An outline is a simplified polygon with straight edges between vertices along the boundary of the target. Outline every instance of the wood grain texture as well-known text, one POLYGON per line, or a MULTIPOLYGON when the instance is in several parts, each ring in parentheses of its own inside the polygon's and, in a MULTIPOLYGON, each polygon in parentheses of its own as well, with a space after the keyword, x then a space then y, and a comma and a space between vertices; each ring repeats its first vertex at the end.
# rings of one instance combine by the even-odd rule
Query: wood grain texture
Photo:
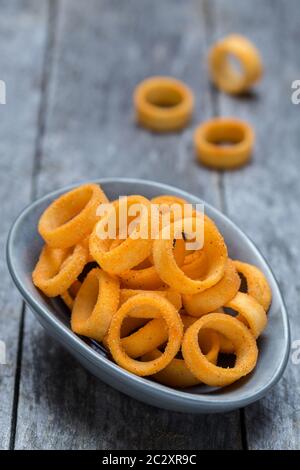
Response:
POLYGON ((1 202, 0 209, 1 230, 0 235, 0 339, 6 343, 6 365, 0 365, 0 448, 5 449, 9 448, 11 432, 14 422, 14 405, 17 399, 17 389, 18 373, 16 373, 18 361, 18 349, 22 303, 20 296, 14 288, 7 270, 5 255, 5 246, 7 234, 13 220, 30 199, 35 146, 38 110, 41 94, 41 72, 44 53, 46 22, 46 5, 38 0, 19 1, 11 0, 10 2, 0 1, 0 79, 5 81, 7 92, 7 104, 0 106, 1 123, 0 128, 0 198, 1 202))
MULTIPOLYGON (((81 0, 64 0, 59 3, 59 14, 49 94, 44 143, 37 178, 38 195, 80 179, 107 176, 132 176, 172 183, 201 196, 219 206, 218 175, 198 167, 194 160, 192 145, 192 130, 196 122, 212 115, 211 96, 205 70, 206 43, 204 10, 200 2, 172 0, 99 1, 91 0, 83 5, 81 0), (132 107, 132 93, 135 86, 141 79, 153 74, 169 74, 185 80, 193 89, 198 97, 194 121, 183 133, 157 136, 135 126, 132 107)), ((224 415, 198 416, 177 414, 150 407, 131 399, 108 387, 84 371, 61 347, 46 336, 31 315, 26 316, 16 440, 16 448, 105 449, 168 449, 241 448, 239 413, 235 412, 224 415)))
MULTIPOLYGON (((257 137, 256 147, 252 163, 243 169, 225 174, 223 180, 226 208, 229 216, 241 226, 252 238, 267 258, 279 281, 286 301, 291 323, 292 339, 300 339, 299 308, 300 294, 299 268, 300 246, 299 232, 300 168, 299 150, 300 144, 299 121, 300 107, 291 103, 291 82, 299 77, 300 65, 299 47, 300 39, 300 18, 299 3, 295 0, 288 1, 261 1, 243 2, 214 0, 213 5, 216 27, 216 36, 221 37, 231 32, 241 32, 254 41, 262 53, 265 67, 265 77, 251 96, 237 99, 220 94, 218 100, 218 107, 220 115, 233 115, 247 120, 254 126, 257 137)), ((300 403, 299 395, 300 367, 292 364, 291 360, 282 380, 264 399, 246 408, 245 419, 248 447, 252 449, 300 449, 300 421, 299 417, 300 403)))

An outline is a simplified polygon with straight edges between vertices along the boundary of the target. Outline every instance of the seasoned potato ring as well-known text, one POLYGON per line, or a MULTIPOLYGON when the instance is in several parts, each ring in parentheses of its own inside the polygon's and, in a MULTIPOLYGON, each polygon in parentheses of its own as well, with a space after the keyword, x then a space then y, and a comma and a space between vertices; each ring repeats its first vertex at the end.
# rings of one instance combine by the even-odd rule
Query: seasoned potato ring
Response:
POLYGON ((54 297, 63 294, 74 283, 86 264, 88 256, 88 251, 83 245, 79 244, 71 249, 52 248, 46 245, 43 248, 38 261, 32 274, 33 283, 49 297, 54 297))
POLYGON ((136 112, 136 119, 141 125, 154 131, 163 132, 178 130, 186 126, 191 117, 194 104, 194 98, 190 89, 182 82, 169 77, 152 77, 143 81, 136 87, 134 95, 134 104, 136 112))
POLYGON ((197 128, 194 134, 194 142, 197 158, 203 164, 209 167, 225 170, 241 166, 247 162, 251 155, 254 143, 254 133, 251 127, 246 122, 232 118, 214 118, 203 123, 197 128), (224 142, 229 143, 229 145, 219 145, 224 142))
MULTIPOLYGON (((186 365, 183 359, 174 358, 164 369, 153 375, 153 378, 160 383, 171 387, 182 388, 192 387, 201 383, 190 371, 186 365)), ((205 354, 208 361, 214 364, 217 362, 219 350, 219 338, 218 334, 211 330, 203 330, 202 333, 206 333, 207 338, 206 342, 207 344, 205 354)), ((149 361, 158 358, 162 353, 157 349, 143 356, 142 360, 149 361)), ((201 337, 199 340, 201 349, 204 349, 201 342, 201 337)))
POLYGON ((247 284, 247 293, 256 299, 263 307, 267 312, 270 306, 272 298, 272 292, 268 282, 265 276, 257 267, 250 264, 235 260, 234 263, 237 270, 240 273, 245 277, 247 284))
MULTIPOLYGON (((153 290, 160 289, 163 285, 163 281, 159 276, 154 265, 140 269, 134 268, 123 272, 119 274, 119 275, 122 280, 122 286, 131 289, 140 289, 153 290)), ((177 239, 176 242, 175 247, 173 246, 174 257, 178 265, 181 266, 184 261, 185 257, 185 244, 183 239, 177 239)))
POLYGON ((261 78, 263 71, 262 61, 258 49, 248 39, 243 36, 236 34, 232 34, 217 42, 212 48, 209 55, 209 67, 212 80, 218 88, 227 93, 233 94, 237 94, 245 92, 256 82, 261 78), (239 63, 241 67, 241 72, 235 70, 230 61, 230 56, 233 56, 239 63))
POLYGON ((119 307, 124 303, 130 298, 136 295, 141 294, 145 294, 150 293, 159 295, 168 299, 174 306, 177 310, 181 310, 182 304, 181 295, 177 292, 171 289, 157 290, 144 290, 126 289, 122 288, 120 291, 120 302, 119 307))
POLYGON ((117 222, 119 219, 119 212, 122 208, 121 205, 124 205, 128 211, 132 205, 139 205, 142 210, 140 216, 140 220, 138 225, 130 235, 115 247, 110 250, 109 240, 100 238, 98 234, 104 232, 110 218, 109 214, 103 216, 94 229, 89 240, 89 245, 91 254, 94 258, 105 271, 114 274, 119 274, 136 266, 148 257, 151 251, 152 243, 149 235, 150 221, 150 203, 145 197, 133 195, 123 199, 118 200, 113 203, 116 210, 117 222), (143 229, 148 233, 148 237, 144 238, 138 235, 143 229))
POLYGON ((261 304, 253 297, 249 295, 244 293, 238 292, 234 298, 227 302, 225 306, 234 310, 239 314, 237 318, 247 325, 255 338, 259 336, 265 328, 267 324, 267 316, 265 311, 261 304))
POLYGON ((198 294, 192 296, 190 295, 183 295, 182 298, 184 307, 187 313, 192 316, 199 317, 210 312, 215 312, 234 297, 238 292, 241 282, 240 278, 236 270, 233 262, 229 259, 227 259, 224 275, 218 283, 198 294))
POLYGON ((57 248, 67 248, 82 242, 92 231, 95 224, 98 219, 96 212, 100 204, 108 202, 107 198, 101 188, 96 184, 85 184, 74 189, 64 194, 57 199, 53 201, 43 213, 38 224, 38 231, 49 246, 57 248))
POLYGON ((71 319, 71 326, 73 331, 81 335, 87 336, 98 341, 102 341, 108 330, 113 316, 117 310, 119 302, 119 295, 120 289, 118 280, 102 270, 95 268, 89 272, 82 284, 76 297, 73 307, 71 319))
MULTIPOLYGON (((223 276, 226 264, 227 256, 227 248, 221 235, 213 222, 209 219, 205 218, 203 227, 204 231, 204 240, 203 251, 206 255, 209 261, 209 265, 205 277, 200 280, 195 280, 187 276, 177 264, 174 258, 172 247, 172 238, 164 239, 164 231, 171 229, 171 234, 177 232, 182 226, 182 221, 176 221, 169 227, 162 228, 161 237, 153 242, 153 256, 156 269, 159 275, 164 282, 174 289, 184 294, 197 294, 217 283, 223 276)), ((195 217, 189 219, 185 219, 195 222, 195 217)))
POLYGON ((179 351, 183 334, 183 325, 179 314, 173 305, 166 299, 155 294, 140 294, 128 299, 120 308, 114 316, 111 323, 108 334, 108 343, 109 349, 116 363, 127 370, 140 376, 152 375, 167 366, 179 351), (121 326, 124 319, 129 316, 136 317, 162 319, 165 321, 168 329, 168 338, 166 347, 162 356, 158 358, 145 363, 131 358, 126 353, 120 339, 121 326))
POLYGON ((256 342, 253 336, 246 326, 235 318, 225 314, 219 313, 212 313, 203 316, 190 326, 184 335, 182 346, 182 353, 187 366, 194 376, 208 385, 213 386, 225 386, 232 383, 251 372, 256 364, 258 352, 256 342), (236 359, 234 367, 230 368, 223 368, 209 362, 199 347, 198 337, 199 331, 203 328, 208 328, 218 332, 225 336, 234 344, 236 359))

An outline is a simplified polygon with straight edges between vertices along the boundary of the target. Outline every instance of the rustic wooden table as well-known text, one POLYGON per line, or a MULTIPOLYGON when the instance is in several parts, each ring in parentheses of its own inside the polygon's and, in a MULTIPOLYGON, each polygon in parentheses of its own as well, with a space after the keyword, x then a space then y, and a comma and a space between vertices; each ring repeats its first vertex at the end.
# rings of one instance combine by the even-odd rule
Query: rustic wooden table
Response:
POLYGON ((299 302, 300 298, 299 257, 300 143, 299 120, 300 107, 291 104, 291 82, 300 77, 300 10, 298 0, 118 0, 0 0, 0 78, 7 84, 7 104, 0 107, 1 118, 0 133, 0 209, 1 231, 0 337, 7 345, 7 365, 0 365, 0 447, 22 449, 238 449, 300 448, 300 405, 299 392, 300 366, 290 363, 282 380, 264 399, 244 409, 226 414, 198 416, 168 412, 142 404, 110 388, 89 374, 61 347, 48 336, 25 307, 8 274, 4 257, 4 248, 8 230, 14 218, 27 203, 49 191, 79 180, 107 176, 134 176, 173 184, 196 194, 224 211, 250 235, 268 259, 282 287, 290 316, 293 340, 300 338, 299 302), (132 91, 141 79, 154 74, 165 74, 181 78, 192 87, 198 100, 192 124, 183 133, 157 136, 136 127, 133 120, 132 91), (256 129, 257 141, 253 162, 245 168, 225 174, 204 169, 194 162, 192 143, 193 129, 197 123, 215 115, 231 115, 247 119, 256 129), (232 31, 243 33, 255 42, 263 54, 265 69, 264 80, 253 94, 237 99, 218 93, 209 84, 206 63, 208 47, 215 39, 232 31))

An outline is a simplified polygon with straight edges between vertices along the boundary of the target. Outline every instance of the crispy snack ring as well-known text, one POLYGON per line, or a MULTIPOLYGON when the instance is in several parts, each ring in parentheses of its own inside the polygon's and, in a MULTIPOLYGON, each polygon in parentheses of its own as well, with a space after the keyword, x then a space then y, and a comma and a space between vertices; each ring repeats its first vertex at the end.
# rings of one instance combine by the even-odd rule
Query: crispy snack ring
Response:
POLYGON ((77 280, 69 287, 71 288, 68 289, 60 296, 61 298, 70 310, 72 310, 74 303, 75 298, 78 292, 81 285, 81 282, 77 280))
MULTIPOLYGON (((209 261, 209 265, 205 277, 200 280, 189 278, 176 263, 172 250, 172 239, 164 239, 164 231, 169 229, 169 227, 163 228, 160 239, 153 241, 153 256, 156 269, 161 279, 172 288, 183 294, 196 294, 216 284, 223 276, 226 264, 227 256, 227 249, 223 238, 213 222, 209 219, 205 217, 204 224, 204 240, 203 251, 209 261)), ((181 226, 181 221, 175 221, 171 226, 171 232, 176 233, 181 226)), ((191 219, 195 222, 195 216, 191 219)))
POLYGON ((232 118, 214 118, 203 123, 195 130, 194 137, 194 142, 197 158, 203 164, 209 167, 225 170, 241 166, 247 162, 251 155, 254 143, 254 133, 252 129, 246 122, 232 118), (231 143, 229 145, 221 145, 225 142, 231 143))
MULTIPOLYGON (((126 330, 130 332, 130 325, 134 329, 138 328, 140 322, 136 321, 142 319, 138 318, 126 317, 122 324, 121 333, 121 343, 129 357, 135 358, 139 357, 161 345, 167 341, 168 337, 168 329, 165 320, 162 318, 155 318, 151 320, 146 324, 141 326, 138 330, 128 336, 124 334, 124 324, 126 320, 131 320, 131 322, 126 324, 126 330)), ((180 294, 170 289, 162 291, 145 291, 137 290, 121 289, 120 302, 120 306, 133 296, 143 294, 145 295, 150 294, 158 295, 167 299, 178 311, 182 306, 180 294)), ((107 337, 105 340, 105 346, 107 346, 107 337)))
MULTIPOLYGON (((138 269, 137 268, 128 270, 119 274, 122 280, 122 286, 132 289, 137 289, 154 290, 159 289, 163 286, 163 282, 159 276, 156 270, 155 266, 151 265, 152 266, 146 268, 138 269)), ((181 266, 184 261, 185 257, 185 244, 183 240, 179 239, 176 242, 175 247, 173 247, 174 257, 178 265, 181 266)))
POLYGON ((104 215, 96 225, 89 239, 89 245, 91 254, 101 267, 107 272, 114 274, 119 274, 132 268, 140 263, 150 255, 152 244, 150 237, 144 239, 138 235, 142 230, 146 230, 149 236, 150 218, 151 213, 150 208, 150 203, 146 198, 136 195, 126 197, 127 199, 121 199, 113 203, 116 210, 117 222, 119 218, 119 213, 122 203, 129 210, 132 205, 140 205, 142 212, 140 215, 140 221, 138 225, 129 236, 116 246, 110 250, 109 244, 109 240, 99 238, 98 234, 104 232, 107 225, 110 219, 110 214, 104 215))
POLYGON ((261 304, 253 297, 249 295, 244 293, 238 292, 236 296, 233 299, 226 303, 225 307, 231 308, 239 313, 237 319, 240 320, 248 326, 251 332, 256 339, 259 336, 265 328, 267 324, 267 316, 265 311, 261 304))
POLYGON ((142 376, 152 375, 167 366, 179 351, 183 334, 183 325, 179 314, 173 305, 166 299, 155 294, 141 294, 128 299, 121 307, 114 316, 111 323, 108 334, 108 341, 109 349, 116 363, 125 369, 137 375, 142 376), (129 316, 136 317, 161 319, 165 320, 168 330, 168 338, 166 347, 162 356, 146 363, 138 361, 129 357, 126 353, 120 339, 120 332, 123 319, 129 316))
MULTIPOLYGON (((160 383, 175 388, 188 388, 202 383, 190 372, 183 359, 174 358, 164 369, 153 375, 153 378, 160 383)), ((208 361, 214 364, 217 362, 219 351, 219 335, 212 330, 203 330, 202 333, 205 333, 205 346, 202 345, 203 342, 201 336, 199 339, 200 347, 205 350, 205 355, 208 361)), ((157 348, 149 353, 145 354, 141 359, 147 361, 160 357, 162 353, 157 348)))
POLYGON ((211 386, 225 386, 232 383, 251 372, 256 365, 258 353, 256 342, 253 336, 246 326, 235 318, 225 314, 219 313, 212 313, 199 318, 185 333, 182 345, 182 353, 187 366, 192 373, 196 377, 201 381, 211 386), (218 332, 225 336, 234 344, 236 359, 234 367, 230 368, 222 368, 209 362, 199 347, 198 336, 201 329, 208 328, 218 332))
POLYGON ((220 281, 213 286, 195 295, 183 295, 182 298, 184 307, 187 313, 192 316, 199 317, 210 312, 214 312, 219 308, 235 297, 240 287, 241 281, 233 262, 229 259, 227 259, 224 275, 220 281))
POLYGON ((149 293, 156 294, 163 297, 167 298, 174 306, 177 310, 181 310, 182 304, 181 295, 177 292, 171 289, 157 290, 144 290, 126 289, 122 288, 120 291, 120 300, 119 307, 124 303, 130 298, 136 295, 141 294, 145 294, 149 293))
POLYGON ((247 293, 256 299, 263 307, 267 312, 270 306, 272 298, 272 292, 268 282, 265 276, 257 267, 250 264, 235 260, 234 263, 237 270, 240 273, 245 277, 247 284, 247 293))
POLYGON ((119 282, 116 278, 111 276, 107 273, 97 268, 89 272, 82 284, 75 299, 71 319, 71 327, 73 331, 81 335, 87 336, 98 341, 102 341, 109 328, 113 315, 116 313, 119 302, 119 282))
POLYGON ((134 103, 137 121, 143 126, 154 131, 163 132, 178 130, 186 126, 192 115, 194 104, 194 98, 190 89, 182 81, 167 77, 152 77, 141 82, 136 88, 134 94, 134 103))
MULTIPOLYGON (((218 334, 220 346, 220 353, 233 354, 234 352, 234 346, 230 340, 223 335, 219 333, 218 334)), ((196 317, 181 313, 181 317, 184 327, 184 331, 186 331, 189 327, 190 326, 197 321, 197 317, 196 317)), ((219 308, 213 313, 224 313, 224 312, 223 308, 219 308)))
POLYGON ((163 318, 154 318, 147 323, 138 330, 127 337, 122 338, 121 341, 122 347, 128 356, 132 358, 136 358, 140 357, 165 343, 168 339, 168 328, 166 323, 163 318))
POLYGON ((198 250, 190 254, 188 254, 185 258, 184 264, 181 268, 185 275, 193 279, 201 279, 205 274, 208 268, 208 264, 206 255, 202 250, 198 250))
POLYGON ((82 242, 91 232, 98 218, 96 213, 97 209, 101 203, 107 203, 108 201, 102 189, 96 184, 85 184, 74 189, 64 194, 52 202, 42 215, 39 221, 38 230, 40 234, 49 246, 57 248, 67 248, 82 242))
MULTIPOLYGON (((189 204, 186 200, 175 196, 169 195, 162 195, 151 199, 151 204, 159 205, 161 221, 162 222, 161 227, 166 224, 165 221, 166 220, 168 224, 174 222, 175 220, 183 218, 184 216, 185 207, 189 204)), ((192 206, 190 203, 190 205, 192 211, 192 206)))
POLYGON ((216 86, 226 93, 237 94, 246 92, 255 82, 261 78, 263 71, 262 61, 258 50, 248 39, 240 35, 235 34, 231 34, 218 42, 212 47, 209 56, 209 67, 212 80, 216 86), (241 72, 235 70, 230 61, 230 56, 233 56, 239 63, 241 67, 241 72))
POLYGON ((54 297, 63 294, 74 283, 86 264, 88 256, 88 251, 83 245, 79 244, 71 249, 67 249, 63 250, 58 248, 52 248, 46 245, 43 248, 36 266, 32 274, 33 283, 37 287, 49 297, 54 297))

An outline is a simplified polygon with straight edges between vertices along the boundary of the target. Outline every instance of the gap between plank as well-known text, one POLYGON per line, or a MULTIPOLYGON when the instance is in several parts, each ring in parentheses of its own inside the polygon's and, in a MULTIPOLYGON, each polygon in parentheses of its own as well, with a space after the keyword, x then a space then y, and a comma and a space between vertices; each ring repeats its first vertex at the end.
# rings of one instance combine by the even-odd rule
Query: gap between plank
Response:
MULTIPOLYGON (((31 180, 30 202, 34 200, 37 194, 37 178, 40 168, 40 164, 42 153, 42 148, 46 125, 46 119, 48 103, 49 79, 53 64, 53 54, 55 42, 55 34, 57 22, 58 10, 58 5, 57 0, 48 0, 48 6, 46 32, 45 50, 42 69, 40 102, 39 107, 37 121, 37 131, 34 148, 33 164, 33 168, 31 180)), ((20 323, 19 328, 16 366, 11 423, 11 428, 9 446, 9 450, 14 450, 15 446, 16 433, 17 429, 18 411, 22 361, 23 340, 24 334, 25 310, 25 302, 22 302, 20 323)))
MULTIPOLYGON (((204 22, 205 34, 207 48, 211 47, 212 38, 208 31, 216 30, 215 17, 215 12, 212 0, 202 0, 202 7, 205 20, 204 22)), ((222 212, 226 214, 228 213, 228 210, 226 202, 225 183, 224 172, 222 171, 215 172, 216 176, 216 184, 218 193, 219 201, 219 205, 222 212)), ((239 411, 240 422, 241 444, 243 450, 248 450, 247 430, 246 426, 245 411, 242 407, 239 411)), ((211 85, 210 90, 210 95, 212 114, 214 116, 220 116, 219 93, 213 85, 211 85)))

